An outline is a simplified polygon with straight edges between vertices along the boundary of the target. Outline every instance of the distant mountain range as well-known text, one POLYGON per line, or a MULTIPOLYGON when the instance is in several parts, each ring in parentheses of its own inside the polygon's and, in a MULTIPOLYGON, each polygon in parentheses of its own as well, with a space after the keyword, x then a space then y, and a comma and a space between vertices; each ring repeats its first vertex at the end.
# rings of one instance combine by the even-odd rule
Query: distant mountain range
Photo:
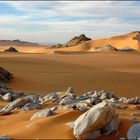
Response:
POLYGON ((0 40, 0 46, 11 46, 9 45, 13 46, 11 45, 20 46, 37 46, 40 44, 36 43, 24 41, 22 41, 18 39, 16 40, 0 40))

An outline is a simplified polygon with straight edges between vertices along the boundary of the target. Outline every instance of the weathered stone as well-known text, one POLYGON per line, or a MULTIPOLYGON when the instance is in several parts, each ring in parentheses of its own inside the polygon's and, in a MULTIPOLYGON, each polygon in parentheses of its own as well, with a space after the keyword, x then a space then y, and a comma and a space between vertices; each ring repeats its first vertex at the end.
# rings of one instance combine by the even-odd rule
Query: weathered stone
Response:
POLYGON ((17 109, 15 108, 20 108, 21 109, 24 105, 28 103, 35 104, 39 104, 39 100, 38 96, 34 95, 28 95, 30 96, 26 96, 22 98, 17 99, 14 101, 5 106, 0 112, 0 116, 1 115, 9 114, 11 111, 17 109))
POLYGON ((133 124, 129 129, 127 133, 127 139, 130 140, 135 140, 140 138, 140 123, 135 123, 137 124, 133 124))
POLYGON ((7 52, 18 52, 18 50, 16 48, 12 47, 9 48, 4 51, 7 52))
POLYGON ((107 46, 100 47, 96 47, 95 50, 100 52, 105 51, 117 51, 117 48, 114 47, 110 45, 105 45, 107 46))
POLYGON ((5 82, 3 83, 12 82, 10 81, 14 78, 13 77, 12 73, 9 72, 5 69, 1 67, 0 68, 0 82, 5 82))
POLYGON ((55 113, 50 109, 42 109, 42 110, 36 113, 32 116, 30 120, 32 120, 38 118, 42 118, 54 115, 55 113))
POLYGON ((12 97, 10 93, 6 93, 6 94, 2 96, 2 100, 7 101, 12 101, 12 97))
POLYGON ((22 111, 24 111, 36 109, 41 109, 43 106, 42 105, 37 103, 38 104, 28 103, 26 104, 21 108, 19 109, 22 111))
POLYGON ((106 102, 102 102, 94 106, 89 110, 83 114, 79 117, 77 119, 74 123, 74 130, 73 134, 77 137, 75 138, 85 138, 85 135, 87 135, 87 133, 96 131, 106 126, 116 115, 115 110, 106 102))
POLYGON ((118 131, 120 124, 120 118, 119 120, 117 113, 116 116, 114 116, 110 122, 103 128, 101 129, 100 133, 103 135, 108 135, 112 133, 113 132, 117 133, 116 132, 118 131))
POLYGON ((43 98, 43 103, 51 101, 52 102, 54 102, 58 100, 59 98, 57 94, 55 93, 51 93, 49 94, 44 97, 43 98))
POLYGON ((76 102, 76 99, 73 97, 66 96, 66 97, 61 100, 60 105, 65 105, 72 104, 76 102))

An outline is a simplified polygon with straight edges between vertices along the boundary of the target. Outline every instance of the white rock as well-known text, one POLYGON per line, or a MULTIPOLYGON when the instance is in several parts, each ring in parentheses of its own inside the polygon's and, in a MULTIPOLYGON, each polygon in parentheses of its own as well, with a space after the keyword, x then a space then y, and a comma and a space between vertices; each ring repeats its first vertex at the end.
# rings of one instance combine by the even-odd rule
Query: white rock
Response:
POLYGON ((28 103, 35 104, 39 104, 39 100, 38 96, 34 95, 29 95, 22 98, 19 98, 12 102, 11 102, 7 105, 1 110, 0 111, 0 115, 2 115, 9 114, 9 113, 17 108, 21 109, 24 105, 28 103))
POLYGON ((33 115, 30 120, 32 120, 38 118, 42 118, 54 115, 55 113, 50 109, 42 109, 41 111, 37 112, 34 114, 33 115))
POLYGON ((116 116, 114 116, 110 122, 102 129, 103 131, 101 132, 104 132, 100 134, 104 135, 108 135, 112 133, 113 132, 117 133, 116 132, 118 131, 120 124, 120 118, 119 120, 117 113, 116 116))
POLYGON ((60 105, 65 105, 72 104, 76 102, 76 99, 72 97, 66 96, 68 97, 63 98, 60 103, 60 105))
POLYGON ((94 106, 89 110, 76 119, 76 121, 74 123, 74 132, 73 132, 76 137, 76 138, 80 138, 84 137, 85 139, 85 135, 91 131, 93 132, 98 130, 106 126, 106 124, 107 124, 111 121, 114 116, 116 116, 115 111, 107 102, 102 102, 94 106))
POLYGON ((12 97, 10 93, 6 93, 6 94, 2 96, 2 100, 7 101, 11 101, 12 99, 12 97))
POLYGON ((129 129, 127 133, 127 136, 128 140, 133 140, 131 139, 135 140, 140 138, 140 123, 135 123, 137 124, 132 125, 129 129))

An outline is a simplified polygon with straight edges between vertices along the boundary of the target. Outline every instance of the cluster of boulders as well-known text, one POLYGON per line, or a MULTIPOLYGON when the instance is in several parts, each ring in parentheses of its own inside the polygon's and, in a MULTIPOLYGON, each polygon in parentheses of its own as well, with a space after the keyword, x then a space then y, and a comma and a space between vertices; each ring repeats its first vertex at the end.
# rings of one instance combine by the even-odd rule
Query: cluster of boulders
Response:
MULTIPOLYGON (((66 91, 61 91, 48 94, 46 96, 32 95, 27 94, 23 93, 15 92, 11 89, 6 87, 4 83, 0 83, 0 100, 8 101, 9 103, 4 107, 0 110, 0 115, 6 115, 12 113, 16 111, 24 111, 36 109, 41 109, 41 110, 35 113, 30 119, 31 121, 37 118, 41 118, 56 115, 56 110, 61 109, 79 110, 80 111, 84 113, 73 122, 71 122, 66 125, 69 125, 72 129, 73 127, 73 133, 76 138, 81 139, 94 139, 100 136, 107 135, 114 133, 117 133, 120 123, 119 115, 115 112, 115 108, 120 109, 126 109, 128 108, 128 104, 135 104, 137 108, 140 108, 140 98, 138 97, 128 99, 124 97, 119 98, 111 92, 105 91, 106 90, 98 91, 89 91, 80 96, 76 96, 76 95, 73 88, 69 87, 66 91), (50 108, 45 108, 45 103, 47 103, 48 102, 55 102, 56 105, 50 108)), ((129 120, 136 124, 129 129, 127 136, 129 138, 134 138, 134 139, 139 137, 140 124, 138 122, 136 118, 133 118, 129 120)), ((140 115, 140 114, 136 114, 136 115, 140 115)))
MULTIPOLYGON (((78 110, 82 112, 84 113, 74 121, 68 124, 72 129, 73 127, 73 134, 74 134, 76 138, 89 139, 93 139, 98 137, 102 135, 108 135, 117 131, 119 127, 120 121, 118 114, 115 112, 115 108, 123 109, 127 109, 127 104, 139 104, 139 100, 140 100, 138 97, 130 99, 126 99, 117 97, 113 93, 105 91, 106 90, 98 91, 89 91, 78 97, 76 97, 76 95, 71 87, 70 87, 65 91, 63 91, 51 93, 43 97, 44 96, 34 95, 28 95, 20 93, 16 93, 10 94, 8 95, 13 97, 10 103, 8 103, 5 107, 0 110, 0 115, 5 115, 11 113, 15 111, 25 111, 35 109, 43 109, 33 114, 33 115, 30 120, 33 120, 37 118, 41 118, 51 116, 56 114, 55 110, 59 109, 63 109, 78 110), (55 102, 58 104, 53 107, 49 108, 44 108, 44 104, 48 102, 55 102)), ((5 91, 1 94, 4 94, 6 90, 11 91, 11 89, 7 88, 6 87, 1 85, 1 89, 5 87, 5 91)), ((7 96, 7 94, 4 95, 7 96)), ((5 98, 0 98, 3 99, 5 98)))

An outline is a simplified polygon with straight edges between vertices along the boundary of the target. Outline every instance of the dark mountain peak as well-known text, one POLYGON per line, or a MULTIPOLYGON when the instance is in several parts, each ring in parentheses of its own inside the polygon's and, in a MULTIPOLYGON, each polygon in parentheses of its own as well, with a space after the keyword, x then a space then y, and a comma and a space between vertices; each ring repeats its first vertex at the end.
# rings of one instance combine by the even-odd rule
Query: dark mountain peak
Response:
POLYGON ((78 36, 76 36, 69 41, 65 44, 66 47, 78 45, 86 41, 88 41, 92 39, 87 37, 83 34, 82 34, 78 36))

